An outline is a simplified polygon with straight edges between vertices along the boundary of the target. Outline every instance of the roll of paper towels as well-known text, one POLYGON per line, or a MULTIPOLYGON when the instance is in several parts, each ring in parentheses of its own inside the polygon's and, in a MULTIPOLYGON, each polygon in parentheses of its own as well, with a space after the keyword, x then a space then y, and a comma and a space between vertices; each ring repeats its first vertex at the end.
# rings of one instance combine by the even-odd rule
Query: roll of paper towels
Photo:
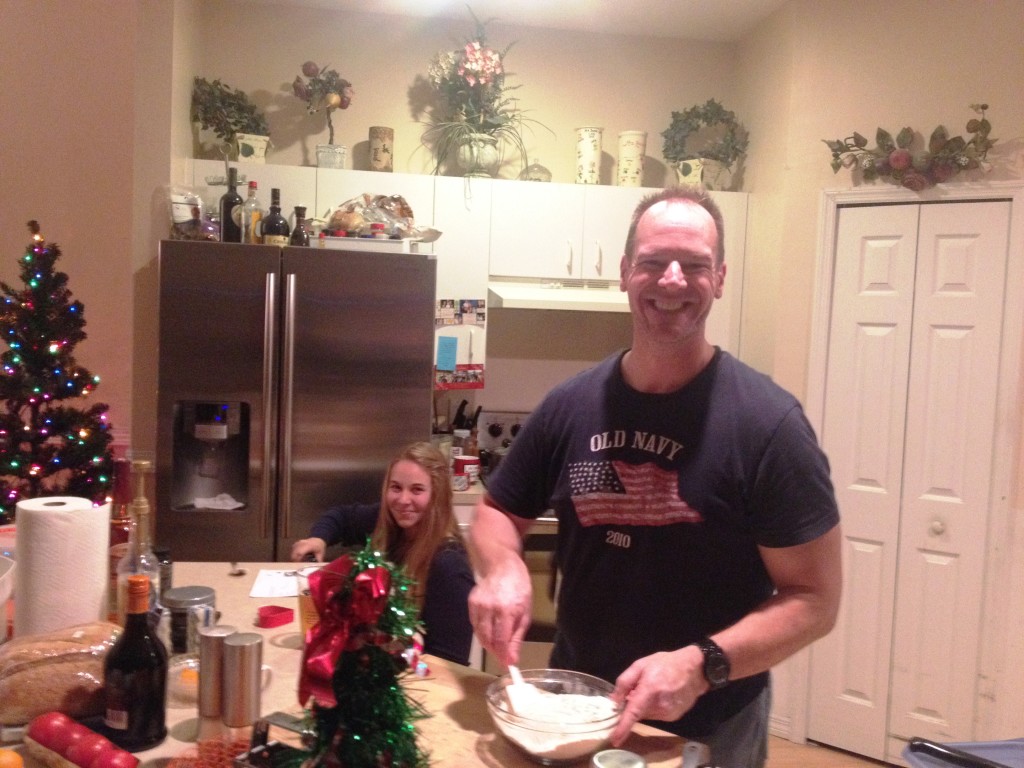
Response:
POLYGON ((14 636, 20 636, 40 633, 106 618, 107 612, 106 594, 108 571, 109 521, 109 505, 95 507, 87 498, 54 496, 25 500, 16 505, 16 533, 17 569, 14 593, 14 636))

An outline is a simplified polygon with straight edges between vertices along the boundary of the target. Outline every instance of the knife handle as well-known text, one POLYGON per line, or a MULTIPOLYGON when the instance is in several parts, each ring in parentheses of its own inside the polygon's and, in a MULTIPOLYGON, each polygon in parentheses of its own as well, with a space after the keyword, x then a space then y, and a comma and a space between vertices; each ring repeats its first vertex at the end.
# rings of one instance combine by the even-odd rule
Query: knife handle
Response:
POLYGON ((941 761, 964 768, 1010 768, 1004 764, 992 761, 950 746, 919 738, 912 738, 908 746, 910 751, 929 755, 941 761))

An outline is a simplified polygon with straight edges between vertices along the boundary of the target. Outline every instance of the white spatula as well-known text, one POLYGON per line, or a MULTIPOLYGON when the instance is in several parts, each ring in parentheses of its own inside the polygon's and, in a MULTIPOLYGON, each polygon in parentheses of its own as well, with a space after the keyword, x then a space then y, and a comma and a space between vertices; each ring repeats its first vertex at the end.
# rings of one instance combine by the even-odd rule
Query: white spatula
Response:
POLYGON ((540 692, 534 684, 525 682, 518 667, 514 665, 509 665, 509 674, 513 682, 504 689, 511 711, 521 716, 529 716, 531 709, 536 709, 538 696, 540 692))

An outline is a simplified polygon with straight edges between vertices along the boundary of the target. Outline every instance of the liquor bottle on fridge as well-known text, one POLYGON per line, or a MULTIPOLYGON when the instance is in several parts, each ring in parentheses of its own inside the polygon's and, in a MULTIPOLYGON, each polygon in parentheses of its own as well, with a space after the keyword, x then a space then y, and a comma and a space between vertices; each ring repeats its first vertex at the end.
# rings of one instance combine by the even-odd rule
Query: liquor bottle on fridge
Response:
POLYGON ((237 168, 231 166, 228 171, 228 190, 221 196, 219 205, 220 223, 220 241, 238 243, 242 241, 241 222, 241 208, 243 201, 236 189, 237 183, 237 168))
POLYGON ((127 551, 117 566, 118 623, 124 623, 128 606, 128 586, 130 577, 139 574, 147 576, 151 586, 148 591, 149 609, 153 616, 154 624, 157 617, 157 599, 160 593, 160 573, 159 562, 152 548, 152 539, 150 509, 148 501, 145 495, 144 482, 145 474, 153 465, 148 461, 133 461, 132 467, 135 484, 134 497, 130 505, 131 529, 127 551))
POLYGON ((297 246, 310 246, 310 237, 308 227, 306 220, 306 206, 294 206, 295 225, 290 236, 290 245, 297 246))
POLYGON ((129 460, 124 458, 117 458, 114 462, 113 479, 111 497, 111 509, 109 547, 108 592, 108 621, 118 621, 118 565, 127 553, 131 529, 130 503, 132 499, 131 476, 131 466, 129 460))
POLYGON ((262 242, 260 225, 263 217, 263 210, 257 195, 258 189, 257 182, 253 180, 248 183, 248 195, 242 206, 241 220, 242 242, 252 244, 258 244, 262 242))
POLYGON ((105 707, 104 724, 109 731, 109 739, 123 749, 134 752, 148 749, 162 742, 167 734, 165 701, 168 667, 167 649, 148 623, 151 584, 145 574, 134 574, 127 579, 128 604, 124 630, 104 659, 104 691, 105 707))
POLYGON ((263 244, 285 246, 289 244, 291 229, 286 218, 281 214, 280 193, 279 188, 271 188, 271 202, 268 215, 261 221, 262 240, 263 244))

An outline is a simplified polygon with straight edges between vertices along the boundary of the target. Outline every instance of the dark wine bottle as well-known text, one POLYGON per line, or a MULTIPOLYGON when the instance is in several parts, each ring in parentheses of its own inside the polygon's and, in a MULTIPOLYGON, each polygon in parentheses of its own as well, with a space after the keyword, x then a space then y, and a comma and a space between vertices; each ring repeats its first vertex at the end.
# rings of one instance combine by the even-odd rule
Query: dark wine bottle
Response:
POLYGON ((104 659, 105 730, 110 740, 123 749, 133 752, 145 750, 162 742, 167 735, 165 702, 168 668, 168 657, 166 648, 148 622, 150 579, 144 574, 135 574, 128 578, 129 601, 124 630, 104 659))
POLYGON ((284 246, 289 244, 291 229, 286 218, 281 214, 280 193, 279 188, 271 188, 271 202, 268 215, 262 219, 263 244, 284 246))
POLYGON ((295 220, 295 224, 290 237, 290 245, 297 246, 310 246, 310 240, 309 232, 306 221, 306 206, 295 206, 294 210, 295 220))
POLYGON ((242 239, 241 224, 241 208, 243 201, 236 189, 237 183, 237 171, 236 167, 230 167, 228 173, 228 191, 221 196, 219 205, 220 223, 220 241, 240 243, 242 239))

